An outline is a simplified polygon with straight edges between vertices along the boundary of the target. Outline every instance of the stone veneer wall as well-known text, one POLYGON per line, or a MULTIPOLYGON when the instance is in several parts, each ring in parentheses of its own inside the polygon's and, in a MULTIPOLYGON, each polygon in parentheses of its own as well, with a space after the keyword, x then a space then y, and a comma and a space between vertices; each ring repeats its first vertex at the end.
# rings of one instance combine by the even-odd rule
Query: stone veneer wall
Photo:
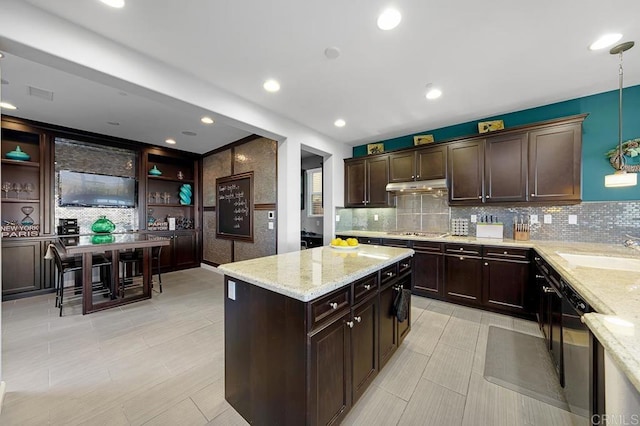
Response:
POLYGON ((277 178, 277 142, 266 138, 259 138, 210 155, 203 158, 203 261, 213 264, 219 264, 276 254, 276 226, 274 221, 274 229, 268 229, 268 210, 275 210, 277 198, 276 190, 277 178), (254 171, 254 242, 250 243, 216 238, 216 215, 215 182, 217 178, 250 171, 254 171))
POLYGON ((57 173, 61 170, 137 178, 137 156, 136 152, 129 150, 103 146, 60 138, 55 139, 55 195, 54 202, 55 208, 54 215, 56 227, 59 218, 77 218, 81 233, 90 233, 93 222, 103 215, 116 224, 116 232, 130 231, 139 229, 137 208, 107 208, 85 207, 62 207, 58 206, 59 181, 57 173))
MULTIPOLYGON (((531 227, 531 240, 549 240, 622 244, 627 235, 640 237, 640 201, 613 201, 611 202, 585 202, 577 205, 561 206, 526 206, 510 207, 500 206, 450 207, 450 219, 463 218, 470 219, 471 215, 475 215, 479 218, 485 215, 492 215, 504 223, 504 238, 513 238, 513 216, 523 216, 538 215, 539 223, 531 227), (568 225, 568 215, 577 215, 577 225, 568 225), (544 215, 552 215, 552 224, 542 224, 544 215)), ((422 198, 422 209, 409 213, 401 208, 369 209, 337 209, 336 214, 340 216, 340 221, 336 223, 336 231, 363 230, 386 232, 400 230, 408 230, 407 224, 413 224, 416 231, 440 231, 426 226, 423 216, 433 209, 442 209, 439 201, 434 202, 436 208, 422 198), (378 215, 379 221, 374 221, 374 215, 378 215)), ((476 225, 470 222, 469 234, 475 237, 476 225)))

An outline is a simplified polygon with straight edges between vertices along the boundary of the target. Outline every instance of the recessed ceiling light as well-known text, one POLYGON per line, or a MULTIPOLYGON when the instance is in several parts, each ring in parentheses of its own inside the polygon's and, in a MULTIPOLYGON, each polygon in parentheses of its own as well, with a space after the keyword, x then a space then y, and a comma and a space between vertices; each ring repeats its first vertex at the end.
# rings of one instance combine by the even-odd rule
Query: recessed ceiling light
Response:
POLYGON ((119 126, 120 124, 119 122, 113 121, 108 121, 107 124, 115 126, 119 126))
POLYGON ((603 49, 612 45, 618 41, 622 38, 622 34, 618 33, 609 33, 611 34, 606 34, 602 36, 590 45, 589 48, 591 50, 598 50, 603 49))
POLYGON ((11 110, 15 110, 18 108, 10 103, 4 102, 0 102, 0 108, 5 109, 11 110))
POLYGON ((266 91, 271 92, 276 92, 280 90, 280 85, 278 81, 272 79, 268 79, 263 85, 263 87, 266 91))
POLYGON ((340 55, 340 49, 336 47, 329 47, 324 50, 325 57, 327 57, 329 59, 335 59, 339 57, 340 55))
POLYGON ((427 91, 426 96, 427 99, 432 100, 439 98, 442 94, 442 90, 436 88, 432 88, 427 91))
POLYGON ((103 3, 111 7, 116 8, 120 8, 124 7, 125 3, 125 0, 99 0, 103 3))
POLYGON ((397 9, 389 8, 382 12, 379 16, 377 22, 378 27, 382 30, 389 30, 393 29, 398 26, 402 18, 400 13, 397 9))
POLYGON ((335 126, 340 128, 345 126, 346 124, 345 120, 341 119, 337 119, 334 123, 335 126))
POLYGON ((168 144, 172 145, 176 144, 176 141, 175 140, 170 138, 171 139, 167 139, 164 141, 168 144))
POLYGON ((214 122, 214 121, 211 117, 205 116, 201 118, 201 122, 205 124, 213 124, 214 122))

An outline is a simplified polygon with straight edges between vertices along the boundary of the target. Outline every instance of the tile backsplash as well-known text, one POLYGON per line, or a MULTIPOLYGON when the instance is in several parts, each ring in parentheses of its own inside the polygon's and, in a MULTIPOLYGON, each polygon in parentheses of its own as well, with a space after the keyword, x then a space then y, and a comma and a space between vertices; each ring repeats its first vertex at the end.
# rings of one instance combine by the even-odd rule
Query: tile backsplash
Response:
MULTIPOLYGON (((445 196, 434 196, 429 194, 397 196, 397 208, 373 209, 337 209, 336 214, 340 215, 340 221, 336 223, 336 231, 363 230, 387 232, 401 230, 427 231, 434 232, 449 231, 451 219, 470 219, 473 214, 478 218, 492 216, 504 224, 504 238, 513 238, 513 219, 522 217, 526 221, 532 215, 538 215, 538 223, 531 226, 531 240, 549 240, 622 244, 627 235, 640 237, 640 201, 584 202, 576 205, 558 206, 501 206, 449 207, 445 196), (569 224, 569 216, 576 216, 577 224, 569 224), (543 223, 545 215, 551 215, 551 223, 543 223), (376 222, 375 215, 379 218, 376 222)), ((469 223, 469 235, 476 236, 476 223, 469 223)))

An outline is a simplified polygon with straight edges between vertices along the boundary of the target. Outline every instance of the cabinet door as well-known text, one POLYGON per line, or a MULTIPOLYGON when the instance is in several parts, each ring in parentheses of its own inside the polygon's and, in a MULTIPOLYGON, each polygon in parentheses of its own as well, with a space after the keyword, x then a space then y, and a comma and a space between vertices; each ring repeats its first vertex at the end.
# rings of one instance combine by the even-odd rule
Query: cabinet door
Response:
POLYGON ((413 150, 409 152, 406 152, 389 155, 390 172, 389 173, 389 182, 404 182, 416 180, 416 167, 415 169, 416 161, 416 154, 413 150))
POLYGON ((463 256, 445 255, 445 296, 454 300, 472 304, 480 304, 482 293, 482 259, 478 258, 463 256))
POLYGON ((386 191, 386 186, 389 181, 389 167, 388 156, 382 156, 367 160, 367 178, 368 184, 366 194, 367 192, 367 201, 366 205, 369 207, 386 207, 392 205, 390 193, 386 191))
POLYGON ((501 260, 485 259, 484 263, 483 280, 483 304, 488 307, 505 311, 525 313, 525 297, 529 274, 529 263, 501 260))
POLYGON ((398 343, 397 329, 394 315, 393 314, 393 304, 396 293, 392 284, 380 290, 380 313, 379 336, 379 354, 380 370, 384 366, 396 350, 398 343))
POLYGON ((6 239, 2 241, 2 291, 3 295, 8 295, 12 294, 38 290, 42 289, 41 268, 41 263, 42 257, 40 241, 7 241, 6 239))
POLYGON ((528 133, 519 134, 486 139, 485 150, 485 194, 486 202, 527 201, 527 159, 528 133))
POLYGON ((483 191, 484 139, 455 143, 448 146, 448 178, 450 187, 449 194, 450 203, 455 204, 481 204, 483 199, 483 191))
POLYGON ((443 265, 444 263, 443 256, 438 244, 431 246, 421 246, 416 243, 414 246, 415 253, 414 258, 414 265, 413 272, 414 276, 413 287, 413 292, 419 295, 431 297, 443 297, 443 291, 442 285, 443 279, 443 265))
POLYGON ((378 319, 379 315, 378 308, 378 297, 373 297, 353 310, 353 325, 351 337, 352 357, 352 403, 356 402, 364 392, 376 376, 378 371, 378 319))
POLYGON ((416 152, 416 156, 417 172, 416 179, 419 180, 442 179, 446 178, 447 164, 447 146, 435 146, 429 148, 423 149, 416 152))
POLYGON ((178 269, 182 269, 196 266, 198 265, 197 244, 197 236, 195 232, 191 231, 186 231, 184 232, 175 232, 173 240, 173 245, 174 267, 178 269))
POLYGON ((360 207, 365 206, 365 184, 366 174, 365 159, 352 161, 345 162, 345 207, 360 207))
POLYGON ((346 324, 352 313, 348 313, 309 338, 310 342, 309 401, 308 424, 315 425, 339 424, 351 405, 351 376, 350 329, 346 324))
POLYGON ((530 132, 529 137, 529 177, 530 201, 579 201, 581 197, 581 148, 582 142, 581 123, 555 126, 530 132))

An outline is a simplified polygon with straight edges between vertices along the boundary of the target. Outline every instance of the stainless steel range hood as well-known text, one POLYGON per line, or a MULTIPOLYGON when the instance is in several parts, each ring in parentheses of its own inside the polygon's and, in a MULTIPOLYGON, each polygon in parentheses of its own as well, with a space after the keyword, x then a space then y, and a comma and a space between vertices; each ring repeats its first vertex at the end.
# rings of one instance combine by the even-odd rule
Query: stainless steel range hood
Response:
POLYGON ((386 185, 386 191, 397 193, 422 193, 435 192, 443 190, 447 190, 447 186, 446 179, 436 179, 434 180, 429 180, 408 182, 390 183, 386 185))

